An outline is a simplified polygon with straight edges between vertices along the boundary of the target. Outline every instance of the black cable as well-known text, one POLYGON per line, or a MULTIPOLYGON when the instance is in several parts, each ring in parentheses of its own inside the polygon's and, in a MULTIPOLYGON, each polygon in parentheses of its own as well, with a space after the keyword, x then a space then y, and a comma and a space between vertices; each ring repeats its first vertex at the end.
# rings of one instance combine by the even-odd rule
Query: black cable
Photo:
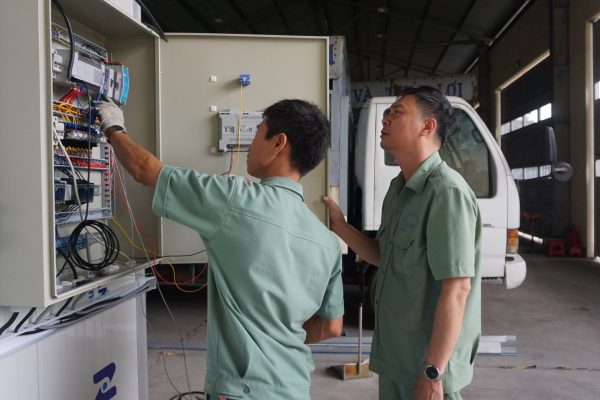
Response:
MULTIPOLYGON (((168 255, 157 255, 155 256, 159 258, 163 257, 170 258, 184 257, 188 257, 204 253, 207 250, 203 250, 190 254, 168 255)), ((133 257, 135 259, 139 259, 146 260, 149 258, 145 257, 133 257)))
MULTIPOLYGON (((87 156, 88 154, 87 161, 87 180, 88 184, 90 183, 91 165, 91 137, 92 115, 92 100, 86 83, 83 83, 83 87, 84 87, 87 95, 88 101, 88 137, 87 156)), ((85 214, 84 221, 88 219, 89 211, 89 205, 90 201, 88 200, 86 203, 86 210, 85 214)), ((102 90, 102 88, 99 89, 102 90)))
POLYGON ((31 316, 35 311, 36 309, 36 307, 34 307, 30 309, 30 310, 26 315, 17 325, 14 330, 14 333, 17 333, 20 328, 31 316))
POLYGON ((150 27, 156 28, 154 29, 160 37, 160 38, 166 42, 168 42, 164 32, 148 8, 143 2, 142 0, 135 0, 142 9, 151 22, 150 27))
POLYGON ((72 264, 70 260, 68 254, 64 252, 61 248, 56 248, 56 249, 65 260, 64 264, 63 265, 58 272, 57 271, 56 277, 60 276, 64 269, 67 265, 69 266, 72 272, 73 278, 74 280, 78 279, 78 275, 75 267, 73 263, 72 264))
POLYGON ((69 36, 70 46, 71 47, 69 64, 67 72, 67 76, 68 80, 72 81, 72 72, 74 60, 75 50, 75 43, 71 24, 69 19, 64 9, 58 0, 51 0, 53 5, 58 9, 66 23, 69 36))
POLYGON ((200 400, 205 399, 205 395, 203 391, 190 391, 192 392, 187 392, 178 394, 170 398, 169 400, 200 400), (203 397, 197 397, 197 395, 201 395, 203 397), (195 396, 193 397, 186 397, 188 396, 195 396))
POLYGON ((69 237, 68 242, 69 257, 72 263, 81 269, 96 272, 112 264, 116 259, 120 250, 119 243, 115 233, 111 228, 99 221, 91 220, 85 220, 76 226, 69 237), (81 233, 87 227, 96 231, 104 243, 105 251, 104 256, 100 262, 85 261, 78 252, 77 245, 81 233))
POLYGON ((18 317, 19 313, 20 312, 13 312, 13 313, 7 322, 1 327, 0 328, 0 335, 2 335, 6 329, 8 329, 16 319, 18 317))
POLYGON ((56 316, 58 316, 66 309, 73 299, 73 297, 71 297, 67 299, 67 300, 63 305, 58 311, 56 314, 56 316))

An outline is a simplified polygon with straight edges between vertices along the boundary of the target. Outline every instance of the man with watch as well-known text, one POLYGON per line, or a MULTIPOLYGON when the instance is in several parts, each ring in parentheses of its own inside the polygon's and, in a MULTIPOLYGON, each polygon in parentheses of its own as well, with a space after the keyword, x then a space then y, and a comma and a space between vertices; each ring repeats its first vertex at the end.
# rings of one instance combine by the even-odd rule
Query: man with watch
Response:
POLYGON ((463 178, 442 161, 438 152, 446 137, 453 132, 456 118, 452 106, 439 90, 429 87, 407 88, 384 114, 380 146, 393 156, 402 171, 391 183, 383 203, 381 225, 375 239, 367 237, 346 222, 340 210, 331 199, 324 198, 330 212, 330 229, 340 236, 362 259, 378 267, 375 298, 376 323, 371 352, 371 369, 379 374, 379 399, 384 400, 455 400, 461 398, 459 391, 472 381, 474 357, 477 351, 481 329, 480 305, 481 217, 475 196, 463 178))

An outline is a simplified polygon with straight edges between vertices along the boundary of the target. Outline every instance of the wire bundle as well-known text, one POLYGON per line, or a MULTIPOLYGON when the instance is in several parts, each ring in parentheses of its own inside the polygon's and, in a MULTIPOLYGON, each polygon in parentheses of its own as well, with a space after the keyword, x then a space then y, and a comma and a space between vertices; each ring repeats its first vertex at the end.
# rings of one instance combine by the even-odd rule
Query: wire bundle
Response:
POLYGON ((113 230, 99 221, 91 220, 85 220, 76 226, 69 237, 68 241, 69 259, 74 265, 81 269, 96 272, 114 263, 119 253, 120 248, 118 240, 113 230), (80 255, 78 251, 78 245, 81 233, 89 228, 96 231, 99 235, 93 235, 95 239, 99 236, 104 243, 105 249, 103 258, 98 262, 84 260, 80 255))

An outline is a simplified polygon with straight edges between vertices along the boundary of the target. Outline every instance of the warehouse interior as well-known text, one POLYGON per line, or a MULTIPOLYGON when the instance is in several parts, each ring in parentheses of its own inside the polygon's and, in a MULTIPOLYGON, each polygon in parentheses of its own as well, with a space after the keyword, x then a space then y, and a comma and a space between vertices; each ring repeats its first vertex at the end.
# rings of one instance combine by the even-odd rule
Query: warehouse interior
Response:
MULTIPOLYGON (((600 2, 596 0, 428 0, 417 2, 402 0, 223 0, 5 0, 0 6, 1 45, 7 55, 0 78, 5 93, 0 113, 6 131, 2 139, 3 222, 0 235, 0 398, 39 399, 204 399, 209 347, 209 290, 219 292, 211 277, 217 256, 199 232, 156 211, 155 188, 141 185, 111 144, 97 104, 108 100, 124 111, 125 124, 120 131, 164 164, 223 178, 243 177, 248 184, 261 182, 248 171, 250 144, 258 137, 264 109, 282 99, 304 99, 315 105, 328 119, 331 129, 326 158, 300 180, 303 202, 321 223, 328 226, 330 214, 322 196, 334 199, 349 224, 369 237, 378 239, 385 193, 401 168, 378 143, 387 112, 404 88, 425 85, 438 88, 458 113, 458 128, 439 150, 441 158, 464 178, 475 196, 482 216, 481 335, 471 383, 459 391, 463 399, 554 399, 595 398, 600 392, 600 309, 596 293, 600 283, 600 2)), ((310 374, 310 399, 381 399, 379 374, 366 370, 377 329, 378 268, 358 255, 340 239, 344 308, 342 335, 304 346, 316 366, 310 374), (352 364, 358 379, 344 379, 338 367, 352 364)), ((259 395, 239 392, 222 398, 254 398, 259 395)), ((263 247, 246 258, 259 258, 263 247)))

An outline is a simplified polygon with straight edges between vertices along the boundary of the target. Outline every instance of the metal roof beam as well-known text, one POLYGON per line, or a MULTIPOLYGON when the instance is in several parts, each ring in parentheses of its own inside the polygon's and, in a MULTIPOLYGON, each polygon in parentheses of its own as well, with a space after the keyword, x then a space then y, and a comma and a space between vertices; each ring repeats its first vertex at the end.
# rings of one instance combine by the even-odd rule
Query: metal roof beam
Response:
MULTIPOLYGON (((381 55, 371 52, 359 50, 348 50, 349 53, 359 53, 363 55, 368 57, 368 60, 372 59, 377 60, 381 60, 381 55)), ((395 66, 405 68, 408 66, 406 60, 402 60, 394 58, 388 57, 386 62, 395 66)), ((430 72, 430 68, 425 66, 417 65, 413 64, 413 69, 416 71, 429 74, 430 72)))
MULTIPOLYGON (((389 14, 385 14, 385 18, 383 34, 384 34, 383 41, 383 48, 381 56, 382 56, 380 67, 380 78, 381 80, 385 71, 386 57, 386 50, 387 50, 386 46, 388 38, 389 32, 390 18, 389 14)), ((390 1, 386 0, 384 7, 389 10, 390 8, 390 1)))
POLYGON ((239 7, 235 1, 236 0, 228 0, 229 3, 236 12, 241 18, 243 23, 248 27, 253 34, 259 33, 258 32, 250 21, 249 19, 243 10, 239 7))
POLYGON ((179 4, 191 15, 199 22, 204 26, 202 30, 206 31, 207 30, 212 33, 217 32, 217 30, 197 11, 190 0, 176 0, 178 4, 179 4))
MULTIPOLYGON (((492 38, 487 37, 475 34, 444 25, 430 22, 405 14, 407 13, 391 12, 387 11, 383 13, 389 14, 394 19, 415 24, 420 23, 424 25, 446 31, 463 34, 472 39, 477 40, 486 44, 491 42, 492 38)), ((375 13, 381 13, 378 8, 362 4, 358 2, 346 0, 330 0, 334 2, 351 6, 356 6, 375 13)))
POLYGON ((329 25, 327 17, 324 9, 323 0, 311 0, 311 3, 316 20, 318 22, 319 28, 321 32, 321 35, 329 36, 331 31, 329 25))
MULTIPOLYGON (((416 46, 413 46, 410 53, 408 60, 408 65, 405 71, 405 78, 407 77, 408 73, 410 70, 415 51, 416 51, 416 46)), ((433 0, 428 0, 425 6, 425 9, 423 13, 422 20, 426 20, 425 19, 429 13, 430 8, 432 1, 433 0)), ((415 42, 419 42, 422 32, 424 24, 420 23, 418 28, 416 37, 415 42)))
MULTIPOLYGON (((457 26, 458 30, 464 23, 468 17, 474 6, 477 0, 472 0, 465 12, 462 16, 457 26)), ((435 74, 439 66, 443 59, 446 55, 450 47, 448 44, 434 65, 431 71, 432 74, 435 74)), ((458 34, 454 33, 451 38, 452 42, 458 34)))
MULTIPOLYGON (((385 50, 397 50, 410 48, 414 47, 421 48, 430 48, 450 46, 463 46, 477 44, 478 46, 481 42, 473 40, 455 40, 453 41, 430 42, 410 43, 391 46, 385 46, 385 50)), ((380 48, 366 47, 351 47, 352 50, 371 50, 378 51, 380 48)))
POLYGON ((280 6, 277 1, 278 0, 271 0, 271 1, 276 12, 282 21, 285 26, 287 30, 289 35, 293 34, 291 27, 287 21, 282 11, 281 10, 280 6))

